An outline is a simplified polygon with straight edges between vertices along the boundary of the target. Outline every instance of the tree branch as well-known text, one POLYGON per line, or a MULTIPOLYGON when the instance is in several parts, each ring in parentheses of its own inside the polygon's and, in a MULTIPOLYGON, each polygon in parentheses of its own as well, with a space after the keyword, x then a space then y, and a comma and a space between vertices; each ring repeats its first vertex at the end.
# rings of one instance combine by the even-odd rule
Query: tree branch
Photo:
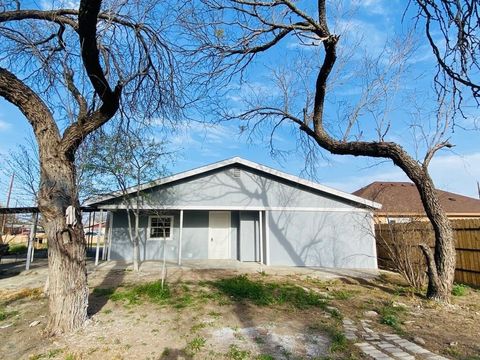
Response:
POLYGON ((101 4, 101 0, 90 1, 86 0, 82 0, 80 4, 78 23, 78 31, 81 48, 81 53, 84 67, 90 80, 96 92, 102 101, 100 108, 86 118, 82 122, 78 121, 69 126, 65 131, 62 141, 62 149, 67 153, 73 153, 86 135, 97 129, 114 116, 119 107, 119 103, 122 87, 119 83, 112 91, 103 71, 100 61, 100 56, 96 36, 97 22, 101 4))
POLYGON ((6 69, 0 67, 0 95, 18 108, 25 116, 31 125, 37 138, 45 138, 58 143, 60 139, 59 131, 57 126, 49 109, 38 95, 22 81, 6 69))

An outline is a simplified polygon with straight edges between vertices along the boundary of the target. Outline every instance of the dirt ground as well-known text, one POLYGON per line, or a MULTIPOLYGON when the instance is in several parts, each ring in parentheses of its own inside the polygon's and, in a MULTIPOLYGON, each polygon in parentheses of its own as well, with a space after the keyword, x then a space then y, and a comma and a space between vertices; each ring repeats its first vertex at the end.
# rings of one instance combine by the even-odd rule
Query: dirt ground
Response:
POLYGON ((413 292, 396 276, 383 274, 378 279, 351 277, 324 280, 310 275, 280 275, 265 273, 249 273, 248 278, 266 282, 288 282, 328 298, 328 309, 316 307, 301 309, 286 305, 278 306, 260 306, 247 301, 237 301, 224 295, 219 295, 206 281, 231 277, 238 274, 238 270, 202 270, 178 271, 168 275, 168 283, 182 290, 182 297, 177 304, 161 305, 147 301, 131 304, 124 301, 115 301, 98 289, 121 291, 135 285, 159 279, 158 272, 137 273, 121 270, 97 271, 89 275, 91 317, 85 328, 68 335, 51 338, 45 337, 43 333, 47 318, 47 300, 41 295, 45 273, 39 269, 28 274, 24 273, 0 280, 0 309, 5 314, 0 320, 0 359, 236 359, 360 359, 364 357, 351 343, 334 348, 338 341, 336 332, 343 316, 356 320, 365 318, 365 312, 374 310, 378 314, 372 326, 379 331, 396 332, 407 339, 422 338, 427 349, 453 359, 480 359, 480 291, 468 288, 464 296, 454 297, 451 305, 443 306, 428 301, 413 292), (382 323, 382 311, 393 306, 403 308, 398 314, 399 324, 392 327, 382 323))

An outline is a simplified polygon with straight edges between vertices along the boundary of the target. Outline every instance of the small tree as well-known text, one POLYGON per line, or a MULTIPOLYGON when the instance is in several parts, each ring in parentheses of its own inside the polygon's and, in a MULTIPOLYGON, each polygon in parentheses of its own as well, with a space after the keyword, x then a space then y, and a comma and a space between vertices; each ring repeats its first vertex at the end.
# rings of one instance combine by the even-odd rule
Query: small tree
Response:
POLYGON ((90 153, 86 156, 90 161, 85 167, 89 178, 93 179, 93 184, 96 188, 96 194, 102 194, 115 190, 120 194, 127 213, 129 238, 132 244, 133 254, 133 266, 135 271, 139 270, 140 219, 141 211, 141 205, 145 205, 145 197, 141 191, 141 185, 164 175, 166 171, 166 164, 171 158, 171 154, 166 151, 165 143, 155 140, 147 128, 139 126, 135 128, 131 126, 126 128, 119 124, 109 134, 104 130, 97 132, 90 140, 92 144, 90 153))

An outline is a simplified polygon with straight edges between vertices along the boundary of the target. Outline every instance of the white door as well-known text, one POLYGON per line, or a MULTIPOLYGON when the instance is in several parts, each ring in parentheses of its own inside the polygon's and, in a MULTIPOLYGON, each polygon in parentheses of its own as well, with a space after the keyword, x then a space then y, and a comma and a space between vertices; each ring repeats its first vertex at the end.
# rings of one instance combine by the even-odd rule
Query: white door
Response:
POLYGON ((230 259, 230 248, 231 216, 229 211, 209 211, 209 220, 208 259, 230 259))

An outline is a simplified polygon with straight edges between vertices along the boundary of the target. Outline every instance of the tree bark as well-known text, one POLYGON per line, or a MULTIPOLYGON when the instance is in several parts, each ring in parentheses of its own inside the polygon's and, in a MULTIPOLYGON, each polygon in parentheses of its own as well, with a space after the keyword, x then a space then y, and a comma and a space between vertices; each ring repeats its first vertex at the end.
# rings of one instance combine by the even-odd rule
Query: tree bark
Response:
POLYGON ((135 211, 135 232, 133 242, 133 261, 134 271, 138 272, 139 270, 139 216, 140 218, 138 207, 135 211))
POLYGON ((435 236, 435 244, 433 256, 431 249, 425 245, 420 246, 426 258, 428 270, 428 277, 429 279, 427 293, 428 298, 442 302, 449 302, 450 296, 455 274, 456 256, 455 241, 453 232, 450 221, 440 204, 432 181, 426 169, 424 169, 424 179, 418 183, 414 181, 419 192, 426 213, 432 225, 435 236))
POLYGON ((71 205, 78 209, 80 208, 76 188, 74 163, 63 154, 52 151, 45 151, 46 147, 39 144, 41 151, 41 182, 38 201, 39 208, 44 218, 45 228, 48 240, 49 282, 48 290, 50 315, 47 327, 48 333, 52 335, 68 332, 83 326, 87 318, 88 294, 86 265, 85 260, 85 241, 80 212, 76 210, 76 225, 67 225, 65 217, 65 210, 71 205))

